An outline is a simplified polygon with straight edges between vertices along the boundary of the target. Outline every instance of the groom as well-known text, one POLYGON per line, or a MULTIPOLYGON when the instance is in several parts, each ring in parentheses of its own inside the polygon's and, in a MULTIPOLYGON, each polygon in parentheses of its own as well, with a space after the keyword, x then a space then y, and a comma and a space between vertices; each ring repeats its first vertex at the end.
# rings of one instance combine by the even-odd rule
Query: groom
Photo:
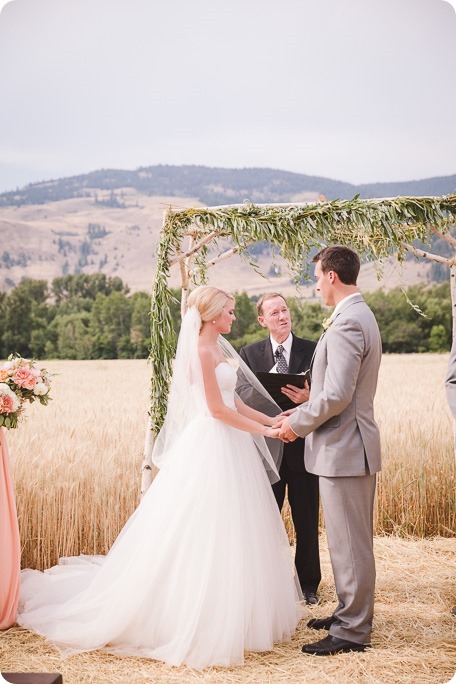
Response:
POLYGON ((302 646, 302 651, 309 654, 326 655, 349 651, 362 651, 370 645, 374 603, 375 569, 373 550, 373 507, 377 472, 381 468, 379 431, 374 419, 373 405, 382 350, 379 330, 374 316, 356 287, 360 264, 358 255, 348 247, 338 245, 324 248, 313 258, 317 287, 326 305, 335 307, 326 330, 317 346, 311 370, 312 381, 309 402, 295 409, 282 423, 279 436, 287 442, 305 436, 305 463, 308 471, 318 475, 328 544, 339 604, 330 618, 309 620, 308 628, 329 630, 329 635, 319 641, 302 646))

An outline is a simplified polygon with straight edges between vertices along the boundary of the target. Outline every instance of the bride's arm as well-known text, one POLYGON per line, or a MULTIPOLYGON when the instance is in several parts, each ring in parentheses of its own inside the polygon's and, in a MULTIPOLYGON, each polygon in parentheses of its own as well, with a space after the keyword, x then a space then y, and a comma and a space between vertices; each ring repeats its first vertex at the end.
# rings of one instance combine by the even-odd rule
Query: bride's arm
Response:
MULTIPOLYGON (((272 417, 260 412, 245 404, 239 396, 235 395, 235 404, 238 412, 247 417, 263 424, 271 426, 277 424, 277 417, 272 417)), ((280 414, 280 410, 278 407, 278 415, 280 414)))
MULTIPOLYGON (((203 348, 199 350, 203 377, 204 387, 208 409, 213 417, 235 428, 254 434, 259 434, 269 437, 275 437, 278 433, 278 429, 274 430, 270 427, 241 413, 230 408, 224 404, 220 391, 215 372, 215 363, 214 358, 210 351, 203 348)), ((255 412, 260 416, 264 416, 260 412, 255 412)))

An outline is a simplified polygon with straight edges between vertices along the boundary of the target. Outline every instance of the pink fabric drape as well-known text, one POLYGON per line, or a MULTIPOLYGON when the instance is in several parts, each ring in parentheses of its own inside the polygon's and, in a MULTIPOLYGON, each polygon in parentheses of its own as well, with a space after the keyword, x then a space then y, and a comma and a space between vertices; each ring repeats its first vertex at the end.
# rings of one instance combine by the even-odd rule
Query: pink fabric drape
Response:
POLYGON ((0 427, 0 630, 6 629, 15 623, 20 587, 20 542, 14 491, 10 467, 5 430, 0 427))

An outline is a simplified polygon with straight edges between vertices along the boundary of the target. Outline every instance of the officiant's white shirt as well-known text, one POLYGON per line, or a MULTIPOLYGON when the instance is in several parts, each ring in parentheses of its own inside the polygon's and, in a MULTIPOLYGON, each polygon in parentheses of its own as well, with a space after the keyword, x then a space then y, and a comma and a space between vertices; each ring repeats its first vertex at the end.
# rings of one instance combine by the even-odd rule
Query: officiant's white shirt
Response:
MULTIPOLYGON (((290 357, 293 338, 291 331, 286 340, 281 343, 283 347, 283 352, 282 352, 288 367, 289 367, 290 363, 290 357)), ((270 336, 270 339, 272 347, 274 358, 278 347, 279 343, 270 336)), ((277 373, 277 363, 268 371, 271 373, 277 373)))

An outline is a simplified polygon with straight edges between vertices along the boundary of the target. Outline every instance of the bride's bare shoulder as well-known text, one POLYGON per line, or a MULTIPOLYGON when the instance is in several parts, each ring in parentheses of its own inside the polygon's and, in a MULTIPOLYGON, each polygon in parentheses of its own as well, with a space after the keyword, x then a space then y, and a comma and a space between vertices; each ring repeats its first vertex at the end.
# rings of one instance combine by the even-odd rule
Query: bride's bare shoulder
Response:
POLYGON ((215 367, 215 356, 213 350, 209 346, 200 343, 198 350, 199 357, 202 364, 215 367))

